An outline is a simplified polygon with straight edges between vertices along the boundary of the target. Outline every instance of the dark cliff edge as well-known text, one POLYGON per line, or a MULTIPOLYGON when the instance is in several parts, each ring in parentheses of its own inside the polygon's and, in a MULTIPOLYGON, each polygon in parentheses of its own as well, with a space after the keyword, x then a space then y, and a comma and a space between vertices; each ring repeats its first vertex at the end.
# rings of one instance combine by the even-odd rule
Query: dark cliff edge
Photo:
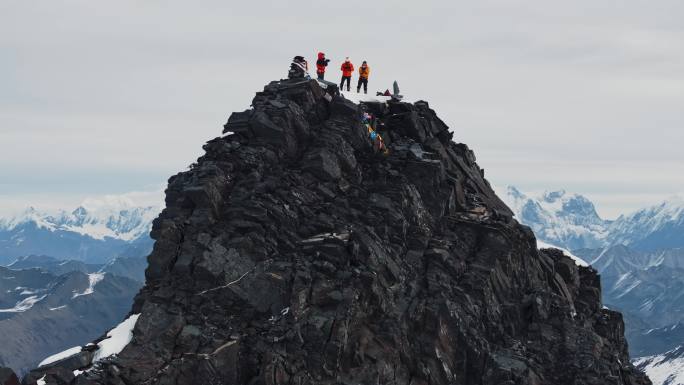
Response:
POLYGON ((527 385, 597 384, 651 384, 629 361, 621 314, 602 308, 599 277, 593 269, 578 266, 558 250, 538 250, 531 230, 512 219, 512 213, 494 193, 468 146, 452 142, 452 134, 426 102, 369 103, 364 106, 384 123, 382 134, 391 152, 387 156, 375 153, 361 119, 361 107, 339 96, 330 97, 316 81, 286 80, 271 83, 253 99, 251 110, 231 115, 225 129, 233 134, 211 140, 204 147, 206 153, 190 169, 171 178, 166 193, 166 208, 154 223, 152 237, 156 240, 146 273, 147 283, 136 298, 131 314, 140 314, 131 341, 120 354, 102 361, 74 379, 71 370, 86 368, 90 352, 32 372, 23 382, 34 385, 39 378, 47 384, 248 384, 252 385, 361 384, 430 385, 446 384, 527 385))

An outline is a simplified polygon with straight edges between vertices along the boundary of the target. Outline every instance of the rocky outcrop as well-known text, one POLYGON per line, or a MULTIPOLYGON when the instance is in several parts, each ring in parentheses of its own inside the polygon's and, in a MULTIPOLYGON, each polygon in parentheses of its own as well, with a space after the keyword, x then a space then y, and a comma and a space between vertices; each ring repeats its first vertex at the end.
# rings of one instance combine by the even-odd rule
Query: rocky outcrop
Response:
POLYGON ((336 95, 334 88, 322 89, 316 81, 290 80, 271 83, 255 96, 250 110, 232 115, 225 127, 228 135, 211 140, 204 147, 206 153, 190 169, 171 178, 166 194, 166 208, 154 223, 152 235, 156 242, 149 260, 146 285, 136 299, 131 313, 140 314, 131 341, 122 352, 69 381, 76 384, 394 384, 398 385, 473 384, 499 385, 586 384, 651 384, 629 362, 620 314, 602 308, 598 275, 590 268, 579 267, 557 250, 538 251, 532 231, 513 220, 510 209, 495 195, 468 146, 451 142, 452 134, 427 103, 370 103, 363 106, 383 122, 380 132, 391 152, 387 156, 375 153, 361 122, 361 107, 336 95))

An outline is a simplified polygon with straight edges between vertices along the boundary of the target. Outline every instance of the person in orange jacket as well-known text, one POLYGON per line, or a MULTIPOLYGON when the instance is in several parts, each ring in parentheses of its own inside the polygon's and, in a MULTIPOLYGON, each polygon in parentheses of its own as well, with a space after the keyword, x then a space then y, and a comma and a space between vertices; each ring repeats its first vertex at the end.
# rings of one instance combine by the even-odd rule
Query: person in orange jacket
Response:
POLYGON ((359 94, 362 84, 364 89, 364 93, 367 94, 367 90, 368 80, 370 72, 370 68, 364 60, 362 64, 359 68, 359 77, 357 85, 357 94, 358 92, 359 94))
POLYGON ((342 77, 341 83, 340 86, 340 90, 343 90, 345 81, 346 81, 347 85, 347 91, 350 91, 350 83, 352 74, 354 70, 354 65, 350 62, 349 57, 346 57, 345 62, 341 65, 342 77))

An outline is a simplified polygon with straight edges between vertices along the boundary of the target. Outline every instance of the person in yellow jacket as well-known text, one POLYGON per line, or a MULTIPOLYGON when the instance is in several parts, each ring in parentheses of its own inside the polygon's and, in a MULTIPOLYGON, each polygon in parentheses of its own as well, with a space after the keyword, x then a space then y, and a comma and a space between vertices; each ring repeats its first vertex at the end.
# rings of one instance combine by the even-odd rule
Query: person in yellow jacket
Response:
POLYGON ((359 68, 359 77, 357 85, 357 94, 358 92, 359 94, 362 84, 364 89, 364 93, 367 94, 367 90, 368 80, 370 72, 370 68, 365 60, 362 64, 359 68))

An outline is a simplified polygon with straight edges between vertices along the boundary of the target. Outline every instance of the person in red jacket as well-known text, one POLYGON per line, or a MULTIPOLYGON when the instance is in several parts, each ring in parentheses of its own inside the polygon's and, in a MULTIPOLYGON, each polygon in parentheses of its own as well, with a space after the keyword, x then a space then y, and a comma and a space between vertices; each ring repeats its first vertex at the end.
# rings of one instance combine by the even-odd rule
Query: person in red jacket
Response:
POLYGON ((318 79, 320 80, 324 80, 325 71, 328 64, 330 60, 325 58, 325 54, 323 52, 319 52, 318 55, 318 59, 316 63, 317 67, 317 71, 318 79))
POLYGON ((341 65, 342 77, 341 83, 340 86, 340 90, 343 90, 345 81, 346 81, 347 85, 347 91, 350 91, 350 83, 352 74, 354 70, 354 65, 350 62, 349 57, 346 57, 345 62, 341 65))

